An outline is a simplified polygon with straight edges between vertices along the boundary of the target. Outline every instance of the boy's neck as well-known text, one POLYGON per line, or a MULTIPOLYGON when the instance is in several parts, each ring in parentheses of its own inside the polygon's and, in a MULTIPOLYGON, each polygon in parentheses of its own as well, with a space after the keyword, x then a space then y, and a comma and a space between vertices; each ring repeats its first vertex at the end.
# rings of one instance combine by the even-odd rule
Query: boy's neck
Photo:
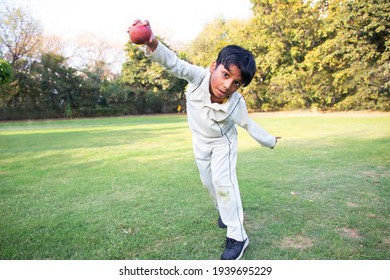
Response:
POLYGON ((223 104, 227 102, 228 98, 228 97, 223 98, 219 98, 214 95, 215 94, 210 93, 210 97, 211 103, 216 103, 223 104))

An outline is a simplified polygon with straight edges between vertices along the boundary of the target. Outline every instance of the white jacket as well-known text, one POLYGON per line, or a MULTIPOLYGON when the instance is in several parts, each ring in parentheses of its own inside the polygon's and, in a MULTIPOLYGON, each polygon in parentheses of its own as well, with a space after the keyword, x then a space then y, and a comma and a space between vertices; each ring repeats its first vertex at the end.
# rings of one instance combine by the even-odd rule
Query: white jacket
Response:
POLYGON ((178 78, 187 80, 189 84, 186 91, 187 107, 187 111, 189 126, 192 131, 195 138, 205 143, 211 144, 220 142, 221 140, 226 142, 226 137, 230 142, 231 137, 236 137, 237 132, 235 124, 247 130, 251 137, 263 146, 268 147, 274 147, 276 143, 276 138, 260 127, 249 117, 245 101, 241 94, 234 92, 224 104, 215 103, 211 103, 209 90, 210 80, 210 73, 209 69, 193 65, 185 61, 178 58, 175 53, 159 42, 156 50, 152 53, 146 51, 146 55, 156 62, 163 66, 166 70, 178 78))

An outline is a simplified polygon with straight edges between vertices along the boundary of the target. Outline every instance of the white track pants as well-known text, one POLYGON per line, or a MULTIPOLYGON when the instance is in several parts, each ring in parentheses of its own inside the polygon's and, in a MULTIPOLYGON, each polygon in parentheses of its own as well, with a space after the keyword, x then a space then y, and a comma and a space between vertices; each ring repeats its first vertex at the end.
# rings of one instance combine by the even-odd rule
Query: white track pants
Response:
POLYGON ((244 241, 247 237, 243 224, 243 210, 236 173, 237 153, 237 137, 231 137, 234 139, 225 139, 217 144, 205 144, 199 141, 194 138, 193 142, 195 158, 200 174, 202 182, 208 190, 215 202, 222 220, 227 227, 227 237, 232 238, 238 241, 244 241))

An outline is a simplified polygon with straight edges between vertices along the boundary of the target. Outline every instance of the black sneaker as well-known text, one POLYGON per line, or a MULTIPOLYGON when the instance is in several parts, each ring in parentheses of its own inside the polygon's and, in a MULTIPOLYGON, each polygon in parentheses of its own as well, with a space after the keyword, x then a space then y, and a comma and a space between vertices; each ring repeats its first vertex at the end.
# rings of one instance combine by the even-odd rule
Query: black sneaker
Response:
POLYGON ((249 238, 248 238, 241 242, 230 238, 226 238, 225 247, 225 249, 221 257, 221 260, 239 260, 242 256, 249 243, 249 238))
POLYGON ((221 218, 222 217, 219 217, 218 222, 219 229, 220 228, 227 228, 227 227, 223 222, 221 218))

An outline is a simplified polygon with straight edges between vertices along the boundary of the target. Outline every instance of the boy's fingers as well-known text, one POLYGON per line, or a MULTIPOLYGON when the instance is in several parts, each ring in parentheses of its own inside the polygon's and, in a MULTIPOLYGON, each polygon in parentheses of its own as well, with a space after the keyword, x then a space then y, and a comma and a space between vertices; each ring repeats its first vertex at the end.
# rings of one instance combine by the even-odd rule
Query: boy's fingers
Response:
POLYGON ((131 26, 128 27, 127 33, 129 33, 130 34, 132 30, 140 21, 141 20, 137 19, 133 21, 131 25, 131 26))
MULTIPOLYGON (((127 32, 130 34, 133 28, 138 25, 146 25, 150 26, 150 22, 147 20, 140 21, 142 20, 138 19, 137 19, 133 21, 130 27, 129 26, 127 32)), ((154 37, 152 35, 149 42, 151 42, 152 41, 154 37)))
POLYGON ((134 26, 138 24, 140 22, 142 21, 138 19, 137 19, 133 21, 132 26, 134 26))
POLYGON ((152 43, 155 37, 154 38, 153 32, 149 40, 149 43, 152 43))

